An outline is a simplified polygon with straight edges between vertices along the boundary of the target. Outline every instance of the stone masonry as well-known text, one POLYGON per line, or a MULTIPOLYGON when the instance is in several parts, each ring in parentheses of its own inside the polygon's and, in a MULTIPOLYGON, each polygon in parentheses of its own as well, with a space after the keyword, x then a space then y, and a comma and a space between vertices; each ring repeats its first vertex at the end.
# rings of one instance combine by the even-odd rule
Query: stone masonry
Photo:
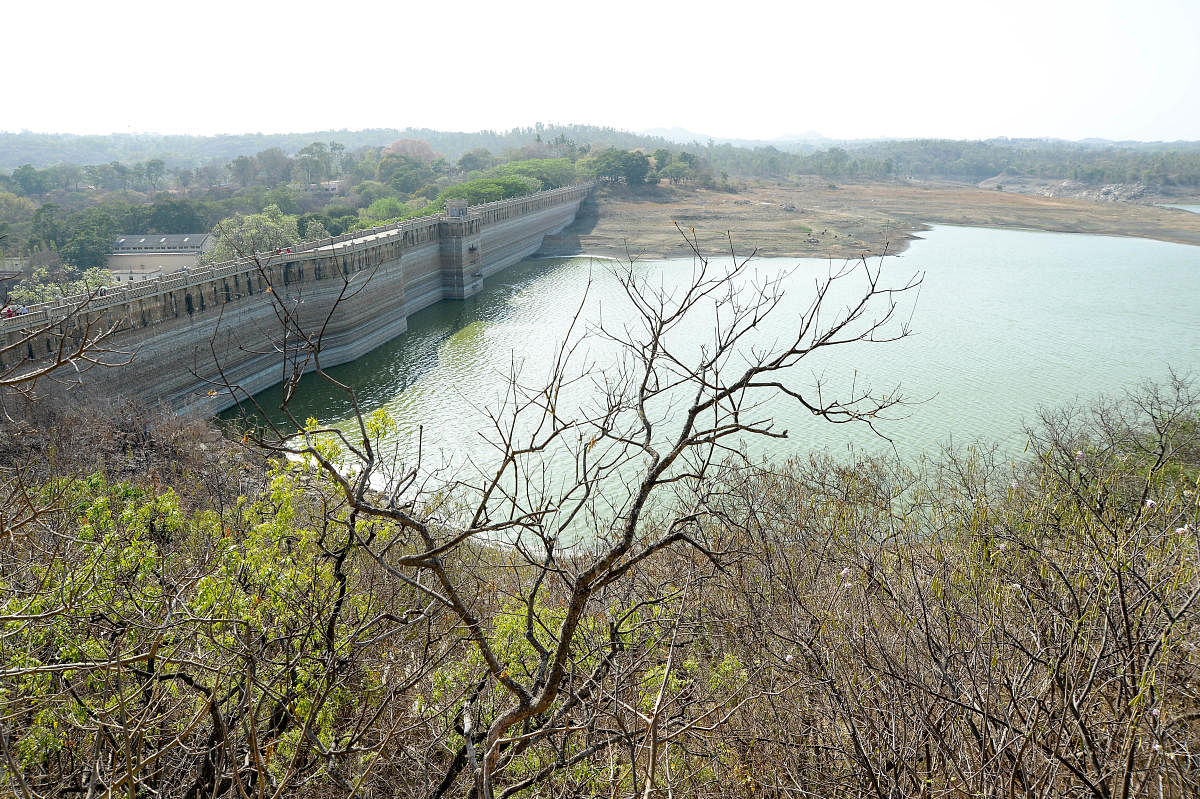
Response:
MULTIPOLYGON (((79 313, 71 314, 86 298, 78 297, 30 308, 26 314, 0 319, 0 370, 20 369, 52 358, 64 336, 68 345, 78 342, 87 323, 95 330, 115 328, 102 360, 123 365, 88 369, 70 377, 81 389, 102 397, 135 399, 179 412, 215 413, 234 403, 223 385, 228 382, 251 394, 280 382, 285 359, 300 351, 298 336, 321 332, 320 366, 327 367, 353 360, 407 330, 407 316, 439 300, 468 298, 480 290, 483 279, 536 252, 544 237, 568 226, 593 184, 582 184, 437 215, 294 246, 291 252, 269 253, 153 279, 93 297, 79 313), (283 303, 300 323, 285 334, 277 303, 283 303)), ((317 365, 305 360, 298 367, 307 372, 317 365)))

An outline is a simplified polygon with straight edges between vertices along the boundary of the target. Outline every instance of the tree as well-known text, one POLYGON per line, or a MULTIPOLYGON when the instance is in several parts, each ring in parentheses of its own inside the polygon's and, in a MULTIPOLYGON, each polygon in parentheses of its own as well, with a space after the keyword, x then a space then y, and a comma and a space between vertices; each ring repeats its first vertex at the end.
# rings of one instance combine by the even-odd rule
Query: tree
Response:
POLYGON ((329 141, 330 164, 332 172, 332 176, 336 177, 341 175, 345 170, 351 157, 345 153, 345 145, 335 141, 329 141))
MULTIPOLYGON (((31 224, 37 209, 31 200, 5 191, 0 191, 0 219, 5 227, 31 224)), ((18 243, 10 239, 0 238, 0 248, 4 245, 12 245, 18 243)))
POLYGON ((25 164, 14 170, 12 174, 12 178, 19 188, 21 194, 27 197, 42 195, 47 191, 47 179, 44 173, 40 172, 30 164, 25 164))
POLYGON ((395 197, 395 191, 393 188, 375 180, 364 180, 355 187, 355 191, 362 203, 368 205, 372 202, 385 197, 395 197))
POLYGON ((519 176, 482 178, 453 185, 441 191, 437 198, 440 203, 453 199, 462 199, 471 204, 481 204, 534 193, 543 188, 541 182, 534 178, 519 176))
POLYGON ((165 164, 162 160, 157 158, 149 160, 145 163, 144 168, 145 176, 151 190, 157 190, 162 179, 166 172, 165 164))
POLYGON ((216 263, 294 245, 299 242, 300 237, 296 218, 282 213, 278 206, 268 205, 261 214, 239 215, 222 220, 214 228, 215 245, 201 256, 202 263, 216 263))
POLYGON ((623 180, 630 186, 641 185, 650 169, 649 159, 642 153, 622 151, 614 148, 610 148, 593 156, 589 161, 588 167, 594 177, 611 180, 623 180))
POLYGON ((626 153, 622 156, 622 170, 627 183, 632 186, 642 185, 650 169, 649 159, 641 152, 634 151, 626 153))
POLYGON ((296 214, 300 212, 300 198, 297 191, 288 185, 279 185, 266 192, 263 199, 263 205, 276 205, 285 214, 296 214))
POLYGON ((288 179, 292 166, 292 161, 279 147, 273 147, 258 153, 254 158, 259 171, 263 174, 265 183, 269 186, 276 186, 288 179))
POLYGON ((593 177, 598 179, 619 180, 624 176, 622 157, 623 153, 615 148, 609 148, 590 157, 585 165, 593 177))
MULTIPOLYGON (((675 607, 677 591, 639 602, 628 594, 645 570, 665 568, 664 558, 723 569, 730 551, 711 480, 740 462, 722 463, 743 436, 787 436, 755 410, 766 395, 782 395, 829 421, 873 424, 878 415, 902 401, 896 391, 877 395, 859 388, 839 397, 798 387, 794 367, 812 353, 852 342, 892 340, 908 334, 894 319, 898 300, 918 284, 884 285, 878 270, 864 264, 831 272, 787 342, 755 341, 757 324, 779 305, 783 283, 750 281, 749 259, 734 260, 726 271, 717 269, 696 251, 695 279, 677 291, 666 290, 628 265, 619 272, 619 281, 640 322, 636 327, 598 332, 623 353, 612 370, 599 375, 579 359, 583 346, 574 329, 539 379, 513 371, 504 405, 493 414, 496 461, 446 481, 415 452, 388 456, 385 438, 396 421, 383 412, 365 415, 352 389, 322 370, 322 325, 306 326, 292 301, 271 292, 282 326, 273 345, 286 354, 281 395, 285 415, 299 373, 310 368, 344 394, 357 415, 351 432, 292 417, 258 435, 262 447, 318 470, 345 505, 336 515, 344 536, 339 552, 359 551, 404 588, 418 592, 422 616, 461 631, 455 692, 455 729, 461 736, 433 794, 454 790, 482 798, 514 794, 572 767, 577 760, 552 753, 620 751, 631 739, 598 716, 638 698, 608 688, 647 678, 639 659, 626 658, 626 648, 644 635, 679 641, 679 624, 648 625, 638 620, 675 607), (832 286, 859 278, 858 298, 838 314, 824 307, 832 286), (681 331, 696 314, 720 321, 703 347, 681 331), (572 387, 584 378, 600 392, 588 402, 571 400, 572 387), (498 597, 489 562, 511 575, 498 597), (570 458, 574 468, 546 470, 551 455, 570 458)), ((734 710, 740 676, 709 686, 719 712, 661 690, 646 717, 650 761, 643 776, 649 796, 667 740, 734 710), (684 702, 691 718, 680 727, 665 719, 667 703, 684 702)), ((343 296, 357 292, 355 277, 347 277, 343 296)), ((255 402, 233 385, 225 386, 236 398, 255 402)), ((711 570, 701 569, 693 578, 706 581, 711 570)), ((663 684, 675 668, 668 659, 663 684)))
POLYGON ((387 153, 381 159, 377 168, 376 179, 391 186, 396 190, 405 194, 410 194, 435 178, 435 173, 425 162, 412 156, 396 153, 387 153))
POLYGON ((249 185, 257 173, 257 166, 253 158, 246 156, 239 156, 228 164, 228 168, 235 178, 243 188, 249 185))
MULTIPOLYGON (((33 283, 39 294, 24 297, 18 287, 9 298, 15 303, 56 300, 55 310, 6 318, 9 335, 0 341, 0 407, 7 416, 16 410, 10 402, 14 396, 31 402, 39 398, 38 386, 49 381, 78 385, 82 374, 92 368, 118 366, 129 362, 129 352, 108 348, 109 340, 117 330, 117 325, 103 323, 91 312, 91 304, 112 279, 107 270, 94 270, 85 274, 78 283, 59 286, 56 296, 48 296, 49 282, 44 279, 33 283), (26 359, 37 344, 37 359, 26 359), (47 342, 52 342, 44 352, 40 347, 47 342)), ((23 527, 34 524, 45 506, 28 494, 19 467, 0 470, 0 494, 5 512, 0 518, 0 535, 11 537, 23 527)), ((12 761, 8 760, 6 767, 12 769, 12 761)), ((0 574, 9 575, 4 569, 0 574)))
POLYGON ((463 172, 477 171, 489 168, 495 163, 495 159, 491 152, 485 148, 477 148, 468 152, 461 156, 458 162, 458 166, 463 172))
POLYGON ((410 215, 413 211, 409 206, 393 197, 379 199, 371 203, 367 208, 362 210, 362 219, 367 223, 384 221, 410 215))
POLYGON ((682 162, 676 162, 661 170, 658 173, 661 178, 670 179, 673 183, 687 180, 694 179, 696 175, 695 170, 687 164, 682 162))
POLYGON ((572 184, 578 179, 575 165, 565 157, 556 159, 534 159, 512 162, 498 166, 487 171, 484 178, 519 176, 536 179, 543 188, 557 188, 572 184))
POLYGON ((1200 404, 1192 386, 1178 378, 1091 406, 1047 412, 1030 432, 1030 461, 1018 464, 985 448, 950 454, 942 463, 917 467, 879 460, 839 463, 832 458, 734 490, 739 518, 755 518, 765 535, 761 558, 737 578, 764 597, 746 617, 746 639, 763 650, 789 688, 763 707, 785 708, 766 748, 755 753, 755 779, 761 786, 828 796, 990 796, 1189 797, 1200 787, 1195 771, 1174 762, 1197 748, 1194 695, 1187 686, 1198 674, 1193 641, 1200 618, 1200 576, 1183 562, 1200 550, 1195 484, 1200 478, 1200 404), (852 521, 838 510, 855 507, 852 521))
POLYGON ((18 282, 11 291, 9 298, 11 302, 30 305, 87 297, 100 289, 116 285, 116 281, 110 271, 103 267, 94 267, 69 273, 47 266, 37 266, 29 277, 18 282))
POLYGON ((182 188, 186 190, 191 184, 194 178, 194 173, 191 167, 182 167, 177 169, 173 170, 177 184, 182 188))
POLYGON ((83 210, 71 217, 68 230, 60 250, 65 261, 78 269, 83 270, 105 266, 117 235, 121 232, 119 223, 112 213, 101 205, 83 210))
POLYGON ((195 171, 197 182, 204 187, 211 188, 220 185, 224 179, 225 169, 221 166, 219 162, 211 162, 200 167, 197 167, 195 171))
POLYGON ((65 222, 61 217, 62 208, 55 203, 46 203, 37 209, 32 215, 32 233, 35 238, 56 248, 61 248, 65 240, 66 232, 65 222))
POLYGON ((304 228, 301 232, 301 239, 305 241, 321 240, 330 237, 330 233, 324 224, 321 218, 314 216, 308 220, 304 228))
POLYGON ((668 289, 659 274, 629 264, 614 272, 636 322, 584 332, 578 319, 544 364, 513 367, 507 393, 490 414, 496 459, 449 471, 418 443, 406 450, 390 432, 410 420, 360 406, 355 391, 324 370, 323 323, 371 280, 372 266, 329 276, 341 298, 312 312, 318 295, 279 279, 274 258, 257 261, 280 328, 254 332, 253 345, 281 353, 283 420, 243 431, 277 457, 268 468, 193 426, 175 425, 174 439, 112 407, 0 441, 23 444, 0 470, 0 617, 0 774, 13 794, 176 797, 399 796, 839 797, 1188 799, 1199 794, 1196 643, 1200 627, 1200 396, 1181 378, 1085 408, 1046 412, 1031 433, 1027 462, 979 448, 932 463, 818 455, 764 466, 739 449, 741 436, 784 436, 757 401, 782 397, 827 420, 874 424, 897 396, 807 383, 809 357, 854 342, 905 336, 896 308, 916 282, 889 285, 865 261, 832 269, 782 340, 760 336, 785 284, 736 259, 724 270, 697 256, 692 280, 668 289), (350 425, 331 427, 294 415, 294 383, 306 368, 348 399, 350 425), (74 457, 80 473, 50 468, 74 457))
POLYGON ((203 215, 192 202, 184 199, 162 198, 155 201, 151 209, 148 222, 150 232, 170 234, 183 234, 201 232, 209 228, 203 215))
POLYGON ((115 188, 115 175, 110 164, 87 165, 83 169, 85 179, 89 181, 95 189, 100 189, 102 188, 107 189, 115 188))
POLYGON ((61 188, 72 191, 78 191, 80 181, 83 176, 83 170, 79 165, 71 163, 60 163, 51 168, 55 181, 61 188))
POLYGON ((385 158, 389 155, 400 155, 420 162, 427 165, 432 163, 439 156, 426 141, 418 139, 398 139, 383 148, 381 155, 385 158))
POLYGON ((315 184, 325 179, 327 166, 322 159, 314 156, 306 156, 295 159, 292 166, 292 174, 303 184, 315 184))

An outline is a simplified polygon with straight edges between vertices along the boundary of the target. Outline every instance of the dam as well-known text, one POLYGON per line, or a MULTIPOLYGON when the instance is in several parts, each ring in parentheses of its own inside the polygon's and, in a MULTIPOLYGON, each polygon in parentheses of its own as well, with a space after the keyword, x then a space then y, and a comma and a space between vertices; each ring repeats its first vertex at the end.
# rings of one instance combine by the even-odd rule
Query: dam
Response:
POLYGON ((15 375, 53 361, 59 351, 69 352, 102 331, 110 333, 90 356, 98 365, 77 361, 56 370, 51 391, 75 390, 98 397, 129 399, 183 413, 216 413, 291 376, 351 361, 406 331, 408 316, 443 299, 462 299, 478 293, 485 278, 537 252, 544 238, 569 226, 594 184, 585 183, 476 206, 451 207, 447 213, 422 217, 169 275, 87 297, 75 297, 31 307, 27 313, 0 320, 0 374, 15 375))

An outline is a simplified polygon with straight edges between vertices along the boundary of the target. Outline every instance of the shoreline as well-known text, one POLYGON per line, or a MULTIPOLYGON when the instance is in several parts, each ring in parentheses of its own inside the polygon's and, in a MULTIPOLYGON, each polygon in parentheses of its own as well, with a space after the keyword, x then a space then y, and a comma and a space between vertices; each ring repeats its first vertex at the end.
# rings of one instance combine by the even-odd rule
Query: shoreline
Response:
POLYGON ((702 252, 720 254, 733 251, 739 256, 814 258, 841 260, 903 253, 920 234, 939 224, 974 227, 1136 237, 1200 246, 1200 214, 1157 204, 1181 198, 1156 198, 1142 202, 1099 202, 1083 199, 1045 197, 958 184, 909 181, 834 183, 808 178, 794 182, 741 184, 736 193, 682 186, 649 187, 635 192, 622 185, 602 186, 582 207, 574 223, 560 233, 547 237, 537 255, 546 257, 667 258, 686 256, 691 252, 677 227, 695 236, 702 252))

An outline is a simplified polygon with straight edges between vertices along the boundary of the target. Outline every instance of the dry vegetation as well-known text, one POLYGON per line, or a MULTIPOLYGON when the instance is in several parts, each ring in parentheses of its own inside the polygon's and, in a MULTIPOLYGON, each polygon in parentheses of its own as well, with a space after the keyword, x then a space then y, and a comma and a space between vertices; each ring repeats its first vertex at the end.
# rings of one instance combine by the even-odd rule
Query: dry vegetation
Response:
MULTIPOLYGON (((817 297, 789 340, 744 362, 735 356, 778 300, 778 282, 736 291, 744 262, 720 271, 698 258, 694 283, 674 294, 622 274, 641 326, 603 332, 625 353, 601 378, 579 357, 581 339, 566 340, 541 383, 516 380, 488 435, 497 452, 488 468, 445 475, 390 447, 387 413, 359 414, 355 433, 302 420, 245 434, 251 452, 277 455, 269 471, 190 424, 105 410, 64 413, 47 443, 10 437, 0 544, 0 774, 7 795, 29 799, 346 797, 685 796, 1181 799, 1200 793, 1200 401, 1186 381, 1142 389, 1119 401, 1047 416, 1032 434, 1029 461, 1015 466, 976 451, 919 469, 892 462, 813 459, 765 467, 738 456, 734 437, 780 435, 755 409, 763 394, 782 394, 831 422, 872 423, 899 395, 825 395, 797 382, 794 365, 816 349, 906 336, 893 300, 916 283, 889 283, 865 262, 830 277, 863 280, 859 303, 837 312, 817 297), (685 316, 713 308, 721 322, 705 350, 673 334, 685 316), (560 402, 566 386, 594 379, 594 403, 577 409, 560 402)), ((285 397, 304 367, 320 368, 321 340, 279 303, 285 397)))
MULTIPOLYGON (((591 594, 553 679, 556 699, 490 741, 496 755, 486 790, 475 783, 491 729, 526 689, 545 690, 548 662, 593 554, 463 544, 444 551, 438 569, 482 634, 438 598, 439 583, 404 565, 424 547, 355 509, 336 487, 301 468, 281 470, 262 498, 216 511, 185 511, 208 501, 199 481, 184 495, 142 483, 51 479, 34 492, 47 502, 33 525, 7 529, 3 545, 3 777, 12 796, 394 796, 495 795, 931 797, 1191 797, 1200 789, 1200 627, 1196 490, 1200 464, 1195 400, 1179 385, 1089 413, 1047 419, 1030 464, 1013 469, 976 454, 918 473, 890 463, 797 462, 766 472, 730 465, 710 473, 705 519, 689 532, 712 556, 687 543, 659 549, 591 594)), ((661 534, 652 523, 634 542, 640 550, 661 534)))

